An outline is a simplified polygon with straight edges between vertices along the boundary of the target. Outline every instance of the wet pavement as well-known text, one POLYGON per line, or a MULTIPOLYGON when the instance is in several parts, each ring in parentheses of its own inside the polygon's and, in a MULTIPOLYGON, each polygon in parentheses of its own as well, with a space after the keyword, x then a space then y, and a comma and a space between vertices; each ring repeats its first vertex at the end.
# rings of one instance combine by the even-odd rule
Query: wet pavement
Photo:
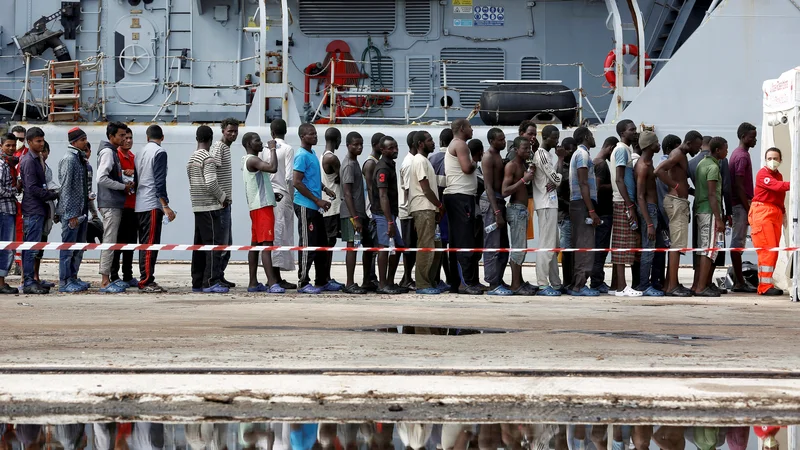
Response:
POLYGON ((35 424, 5 425, 1 441, 4 449, 17 450, 29 448, 107 450, 152 450, 156 449, 173 450, 183 449, 202 450, 317 450, 330 449, 353 450, 466 450, 470 448, 507 450, 603 450, 607 448, 641 450, 659 447, 666 450, 689 448, 739 450, 754 450, 766 447, 760 438, 766 432, 776 434, 767 444, 789 449, 796 434, 796 427, 767 429, 744 426, 714 427, 709 426, 623 425, 575 425, 544 423, 446 423, 394 422, 387 420, 375 422, 333 423, 324 421, 304 422, 226 422, 214 421, 179 424, 149 421, 133 423, 117 422, 101 423, 35 424))
MULTIPOLYGON (((378 420, 396 404, 402 419, 507 417, 516 420, 592 421, 619 418, 635 423, 658 417, 666 423, 725 417, 728 425, 743 417, 787 423, 800 423, 800 355, 796 350, 797 306, 786 297, 774 298, 730 294, 716 299, 635 298, 501 297, 453 295, 425 296, 249 294, 241 286, 224 295, 190 293, 188 265, 164 264, 157 268, 158 281, 171 291, 157 295, 130 293, 0 297, 0 409, 11 417, 51 417, 79 411, 107 420, 114 417, 189 417, 193 416, 367 419, 378 420)), ((246 265, 231 265, 228 278, 240 284, 246 280, 246 265)), ((96 264, 86 264, 80 277, 97 283, 96 264)), ((343 266, 334 266, 334 277, 344 282, 343 266)), ((45 264, 44 276, 55 274, 55 265, 45 264)))

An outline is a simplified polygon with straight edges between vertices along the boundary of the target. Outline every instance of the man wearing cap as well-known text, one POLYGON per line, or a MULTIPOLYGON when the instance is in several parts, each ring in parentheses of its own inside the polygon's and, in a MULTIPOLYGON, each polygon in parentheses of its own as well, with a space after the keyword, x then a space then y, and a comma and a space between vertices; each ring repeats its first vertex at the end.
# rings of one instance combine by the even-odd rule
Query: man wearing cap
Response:
MULTIPOLYGON (((101 147, 98 153, 97 174, 97 204, 103 219, 103 243, 117 243, 117 236, 127 195, 134 190, 134 181, 123 182, 123 171, 117 151, 124 143, 128 127, 124 124, 119 122, 110 122, 107 127, 106 134, 108 141, 101 142, 101 147)), ((117 293, 122 292, 127 288, 121 283, 112 283, 110 279, 111 266, 114 255, 114 250, 104 250, 101 254, 99 272, 102 277, 100 291, 104 293, 117 293)))
MULTIPOLYGON (((642 153, 635 166, 637 202, 639 209, 639 215, 641 227, 642 248, 654 249, 656 245, 657 230, 659 226, 658 196, 653 161, 653 155, 661 149, 656 134, 651 131, 643 131, 640 135, 638 140, 642 153)), ((639 285, 635 288, 646 296, 658 297, 664 295, 663 291, 657 288, 655 284, 659 282, 657 271, 653 268, 654 252, 646 252, 641 254, 639 285)))
MULTIPOLYGON (((69 145, 66 152, 58 164, 58 177, 61 188, 57 212, 61 217, 62 232, 61 234, 62 242, 67 243, 85 242, 87 230, 87 218, 89 201, 88 186, 87 182, 88 174, 85 152, 88 142, 86 133, 82 129, 75 127, 68 131, 69 145)), ((88 286, 79 282, 77 279, 83 252, 74 250, 61 250, 59 256, 59 291, 71 293, 87 290, 88 286)))

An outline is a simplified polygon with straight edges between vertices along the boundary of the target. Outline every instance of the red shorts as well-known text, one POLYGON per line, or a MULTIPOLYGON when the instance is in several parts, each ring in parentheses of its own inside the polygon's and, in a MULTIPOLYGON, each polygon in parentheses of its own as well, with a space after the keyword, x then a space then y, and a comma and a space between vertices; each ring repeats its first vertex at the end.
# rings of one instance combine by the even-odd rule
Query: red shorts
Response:
POLYGON ((274 227, 275 221, 273 208, 271 205, 250 211, 251 223, 252 223, 251 230, 251 243, 255 244, 274 241, 274 227))

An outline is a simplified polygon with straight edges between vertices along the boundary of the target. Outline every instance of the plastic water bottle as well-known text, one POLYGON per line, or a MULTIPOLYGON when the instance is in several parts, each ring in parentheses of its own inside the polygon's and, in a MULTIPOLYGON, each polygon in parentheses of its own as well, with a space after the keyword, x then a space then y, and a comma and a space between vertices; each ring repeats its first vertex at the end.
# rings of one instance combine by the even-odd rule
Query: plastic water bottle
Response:
MULTIPOLYGON (((593 220, 591 217, 587 217, 585 220, 585 223, 588 225, 593 225, 593 220)), ((603 219, 602 221, 601 219, 598 225, 603 225, 604 223, 603 219)))
POLYGON ((390 256, 396 254, 395 247, 395 242, 394 238, 390 237, 389 239, 389 243, 390 253, 389 251, 390 256))
POLYGON ((166 225, 170 223, 170 221, 168 215, 164 214, 163 219, 163 224, 166 225))
POLYGON ((726 225, 725 231, 725 235, 730 236, 732 233, 732 227, 728 225, 726 225))
POLYGON ((326 211, 325 210, 325 209, 320 207, 318 210, 319 213, 324 215, 326 211))
POLYGON ((488 234, 498 229, 498 225, 496 221, 488 226, 486 226, 484 230, 486 234, 488 234))
POLYGON ((718 232, 716 238, 716 247, 719 248, 724 248, 725 246, 725 238, 723 232, 718 232))
POLYGON ((671 241, 669 233, 665 230, 662 230, 662 238, 664 242, 665 247, 667 248, 671 248, 671 241))
POLYGON ((362 236, 360 232, 359 231, 355 231, 354 236, 354 246, 356 247, 360 247, 361 245, 362 236))
POLYGON ((637 230, 638 228, 638 223, 636 219, 632 217, 630 210, 630 208, 626 207, 625 211, 628 221, 629 221, 631 230, 637 230))
POLYGON ((435 229, 434 240, 436 242, 442 242, 441 230, 439 224, 437 224, 435 229))

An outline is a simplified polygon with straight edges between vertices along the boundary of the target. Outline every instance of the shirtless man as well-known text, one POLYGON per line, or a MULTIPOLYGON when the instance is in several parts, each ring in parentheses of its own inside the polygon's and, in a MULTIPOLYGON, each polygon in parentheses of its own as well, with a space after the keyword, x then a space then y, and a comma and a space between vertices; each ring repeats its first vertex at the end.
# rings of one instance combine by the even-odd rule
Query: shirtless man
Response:
MULTIPOLYGON (((375 168, 381 156, 380 141, 385 135, 379 132, 374 134, 371 139, 371 146, 372 150, 367 160, 362 167, 362 171, 366 185, 368 202, 367 210, 369 213, 371 205, 378 204, 380 200, 372 197, 372 187, 374 179, 375 168)), ((369 275, 365 274, 365 278, 369 277, 369 283, 365 282, 363 287, 365 290, 373 292, 377 290, 379 286, 375 270, 375 256, 374 252, 364 252, 362 257, 365 265, 369 271, 369 275)), ((374 219, 370 218, 368 228, 362 232, 369 234, 371 242, 377 242, 377 236, 374 219)))
MULTIPOLYGON (((505 201, 502 192, 504 166, 500 151, 504 150, 506 146, 505 136, 502 130, 498 128, 491 128, 486 135, 489 143, 489 150, 480 161, 484 178, 485 191, 480 198, 480 208, 482 213, 484 229, 494 223, 498 227, 492 232, 484 234, 484 248, 508 248, 509 244, 507 223, 505 219, 506 213, 505 201)), ((498 253, 484 253, 485 281, 489 284, 490 290, 487 295, 512 295, 513 293, 505 287, 502 278, 509 259, 508 252, 498 253)))
MULTIPOLYGON (((502 186, 502 197, 511 197, 506 214, 507 221, 511 231, 510 242, 511 248, 523 248, 527 246, 528 202, 528 194, 526 184, 534 179, 534 172, 526 169, 526 163, 531 153, 531 143, 526 137, 517 137, 513 143, 516 150, 515 158, 506 164, 502 186)), ((522 252, 515 252, 511 254, 512 282, 510 288, 515 294, 524 295, 535 295, 535 290, 530 285, 526 285, 522 278, 522 267, 526 254, 522 252)))
MULTIPOLYGON (((656 178, 654 174, 653 155, 661 149, 656 134, 651 131, 643 131, 640 135, 638 143, 642 153, 635 166, 637 200, 641 227, 642 248, 655 248, 658 224, 658 194, 656 186, 656 178)), ((641 254, 640 277, 640 284, 635 288, 645 296, 662 297, 664 293, 654 287, 653 283, 657 278, 656 273, 653 269, 654 252, 645 252, 641 254)))
MULTIPOLYGON (((689 175, 687 154, 694 156, 702 147, 703 137, 699 132, 693 130, 688 132, 682 145, 671 152, 668 159, 660 164, 655 171, 655 176, 670 189, 662 202, 668 217, 670 233, 671 249, 687 248, 688 244, 689 220, 691 211, 688 198, 689 192, 689 175)), ((669 252, 667 280, 664 291, 666 296, 685 297, 693 296, 691 291, 678 283, 678 274, 680 255, 679 251, 669 252)))

